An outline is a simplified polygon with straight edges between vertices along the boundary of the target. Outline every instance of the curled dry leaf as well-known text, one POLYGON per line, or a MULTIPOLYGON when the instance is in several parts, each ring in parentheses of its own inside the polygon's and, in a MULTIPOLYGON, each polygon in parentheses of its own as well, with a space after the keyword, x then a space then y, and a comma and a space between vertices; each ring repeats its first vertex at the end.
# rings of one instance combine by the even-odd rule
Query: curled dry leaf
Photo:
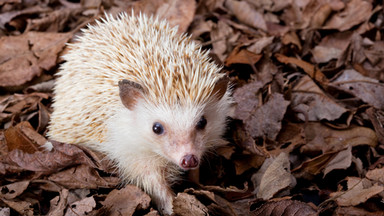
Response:
POLYGON ((325 177, 329 172, 331 172, 332 170, 341 169, 346 169, 351 166, 352 162, 352 147, 350 146, 346 149, 341 151, 335 155, 335 157, 330 160, 326 166, 323 172, 325 177))
POLYGON ((329 195, 335 199, 339 206, 355 206, 366 201, 370 198, 384 191, 384 187, 380 185, 376 184, 374 184, 370 181, 367 179, 362 179, 355 177, 347 177, 347 182, 348 190, 346 191, 340 191, 332 193, 329 195))
POLYGON ((260 102, 259 101, 257 95, 258 91, 263 87, 263 83, 254 81, 236 89, 233 96, 234 99, 237 104, 235 110, 234 117, 241 120, 245 121, 251 114, 255 110, 256 110, 260 102))
POLYGON ((229 55, 225 61, 225 65, 227 66, 231 66, 233 64, 246 64, 253 65, 257 63, 261 58, 262 56, 261 54, 257 54, 246 49, 240 49, 240 47, 237 47, 233 49, 233 50, 229 55))
POLYGON ((178 215, 188 215, 199 216, 203 216, 207 215, 208 210, 206 206, 205 206, 198 200, 197 200, 195 196, 185 193, 178 193, 175 199, 174 198, 173 207, 174 213, 178 215))
POLYGON ((112 191, 107 195, 106 199, 102 202, 103 206, 100 211, 101 212, 105 211, 109 213, 108 215, 114 216, 123 215, 133 215, 136 210, 144 210, 148 208, 151 200, 150 197, 137 187, 133 185, 127 185, 120 190, 116 189, 112 191))
MULTIPOLYGON (((172 0, 174 1, 169 1, 163 4, 157 9, 156 14, 158 16, 163 19, 165 19, 169 22, 170 26, 178 26, 178 32, 181 34, 186 32, 194 17, 196 8, 196 3, 195 1, 185 0, 172 0)), ((151 0, 149 2, 152 4, 151 0)))
POLYGON ((296 185, 296 179, 291 175, 290 170, 290 164, 287 153, 281 153, 275 158, 267 158, 262 166, 257 173, 252 176, 252 181, 254 186, 256 187, 255 192, 258 198, 263 198, 261 199, 267 200, 271 198, 277 194, 277 193, 287 189, 292 188, 296 185))
POLYGON ((352 94, 359 98, 363 101, 373 106, 378 109, 384 109, 384 84, 379 82, 378 80, 363 76, 363 75, 352 69, 344 70, 336 79, 331 82, 331 85, 341 89, 352 94))
POLYGON ((349 31, 345 32, 342 32, 336 33, 332 35, 329 35, 323 38, 319 45, 318 45, 313 49, 312 54, 316 63, 324 63, 329 61, 333 59, 339 59, 343 56, 347 49, 350 44, 352 35, 353 33, 349 31))
POLYGON ((324 74, 317 68, 313 65, 309 63, 299 59, 291 57, 288 57, 278 53, 274 55, 278 61, 285 64, 292 64, 297 66, 301 68, 312 78, 321 83, 328 83, 328 80, 324 74))
POLYGON ((26 201, 14 201, 0 198, 1 201, 21 215, 26 216, 33 216, 34 214, 32 206, 31 208, 32 204, 30 202, 26 201))
POLYGON ((368 20, 371 15, 372 9, 372 4, 366 1, 362 0, 350 0, 346 5, 345 9, 333 15, 326 23, 324 27, 324 29, 337 29, 342 32, 351 28, 354 26, 359 24, 368 20))
POLYGON ((65 189, 63 189, 60 192, 59 196, 57 196, 50 200, 50 207, 49 211, 47 215, 48 216, 64 215, 64 211, 66 206, 67 206, 67 202, 69 194, 69 190, 65 189))
POLYGON ((4 198, 10 200, 8 199, 13 199, 17 197, 21 194, 26 190, 30 183, 30 181, 19 181, 21 182, 17 182, 2 186, 0 188, 1 193, 0 194, 0 198, 4 198))
POLYGON ((314 122, 303 125, 304 128, 306 141, 305 145, 301 147, 301 151, 306 154, 307 153, 312 154, 322 152, 337 151, 345 148, 351 146, 368 145, 372 147, 376 147, 378 143, 377 137, 375 132, 371 129, 366 127, 352 127, 348 129, 341 130, 333 129, 320 123, 314 122))
POLYGON ((384 184, 384 167, 382 168, 378 168, 371 170, 369 170, 366 174, 366 178, 372 180, 372 181, 376 181, 381 183, 384 184))
POLYGON ((64 216, 71 216, 88 215, 96 206, 96 202, 93 196, 89 197, 88 197, 76 202, 70 204, 70 208, 68 208, 64 216))
POLYGON ((238 20, 254 28, 259 29, 265 31, 267 30, 267 26, 265 21, 263 15, 252 7, 248 2, 244 1, 226 0, 225 2, 225 6, 235 15, 238 20))
POLYGON ((336 103, 323 92, 313 81, 310 77, 304 75, 294 87, 293 90, 291 104, 292 109, 297 112, 296 114, 299 119, 303 121, 317 121, 325 119, 331 121, 335 120, 341 117, 347 110, 340 105, 336 103))
POLYGON ((49 70, 56 65, 58 55, 63 49, 67 41, 72 37, 72 33, 53 33, 31 32, 17 36, 6 36, 0 38, 0 86, 5 87, 21 85, 32 80, 35 76, 40 76, 43 70, 49 70))
POLYGON ((117 177, 113 178, 102 178, 95 169, 83 164, 51 175, 48 178, 48 179, 66 187, 68 189, 84 188, 95 189, 102 187, 103 188, 111 188, 116 186, 119 184, 119 180, 117 177))
POLYGON ((15 149, 21 150, 24 152, 29 153, 33 153, 39 150, 39 148, 47 142, 47 140, 43 136, 36 132, 29 122, 24 121, 13 127, 12 127, 8 129, 4 133, 7 144, 9 151, 11 151, 15 149))
POLYGON ((252 215, 276 215, 295 216, 300 215, 313 216, 318 215, 316 209, 312 206, 306 203, 294 200, 281 200, 279 201, 270 201, 262 205, 258 208, 252 212, 252 215))
POLYGON ((78 164, 86 164, 92 167, 96 168, 100 167, 99 163, 88 156, 88 154, 78 147, 74 145, 65 144, 54 142, 52 142, 54 149, 51 151, 39 151, 32 154, 24 153, 23 151, 16 149, 8 153, 8 154, 3 160, 0 164, 0 173, 3 174, 16 172, 20 172, 20 169, 30 171, 49 173, 51 173, 66 167, 78 164), (17 166, 19 169, 15 169, 17 166))
POLYGON ((269 139, 274 140, 278 134, 281 129, 281 122, 285 114, 287 108, 290 102, 285 100, 282 94, 277 93, 273 93, 269 99, 265 104, 258 108, 252 111, 252 112, 248 118, 244 120, 246 126, 246 130, 249 132, 252 137, 266 137, 269 139))

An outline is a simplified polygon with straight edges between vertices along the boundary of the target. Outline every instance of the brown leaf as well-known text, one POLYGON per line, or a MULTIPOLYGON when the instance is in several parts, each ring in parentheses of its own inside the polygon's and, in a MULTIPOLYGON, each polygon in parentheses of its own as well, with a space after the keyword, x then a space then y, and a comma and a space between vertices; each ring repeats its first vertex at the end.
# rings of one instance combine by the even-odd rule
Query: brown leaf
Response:
POLYGON ((60 191, 60 195, 55 197, 54 198, 50 200, 50 209, 47 215, 48 216, 64 215, 65 207, 67 206, 67 202, 69 194, 69 190, 65 189, 62 189, 62 191, 60 191))
POLYGON ((203 216, 207 215, 208 210, 206 206, 205 206, 198 200, 197 200, 195 196, 185 193, 178 193, 175 199, 174 198, 173 207, 174 213, 178 215, 186 215, 203 216))
POLYGON ((359 73, 352 69, 344 70, 341 75, 331 82, 331 85, 341 89, 354 95, 362 100, 378 109, 384 109, 384 84, 379 82, 378 80, 363 76, 359 73))
POLYGON ((24 201, 14 201, 1 198, 1 201, 5 203, 6 205, 10 207, 14 210, 21 215, 26 216, 32 216, 34 215, 32 206, 30 202, 24 201))
POLYGON ((370 145, 368 146, 374 147, 378 145, 377 137, 375 133, 372 129, 365 127, 352 127, 348 129, 343 130, 339 130, 333 129, 322 124, 313 122, 305 125, 304 129, 305 131, 306 145, 301 148, 302 153, 315 153, 333 151, 337 151, 345 148, 349 146, 370 145))
POLYGON ((371 15, 372 8, 372 4, 366 1, 360 0, 352 0, 347 3, 347 4, 344 10, 341 11, 333 15, 330 20, 327 21, 324 27, 326 29, 337 29, 340 31, 344 31, 349 29, 356 25, 368 20, 371 15))
POLYGON ((246 64, 253 65, 255 64, 261 59, 262 55, 260 54, 256 54, 246 49, 240 49, 240 47, 236 47, 229 55, 226 59, 225 61, 225 65, 228 67, 232 65, 233 64, 246 64))
POLYGON ((21 85, 32 80, 35 76, 40 76, 43 70, 49 70, 56 65, 59 52, 61 52, 67 41, 71 38, 72 34, 70 33, 51 33, 29 32, 19 36, 9 36, 0 38, 0 86, 5 87, 21 85))
POLYGON ((234 14, 239 21, 244 23, 254 28, 264 30, 262 31, 267 31, 267 26, 262 14, 255 10, 248 2, 244 1, 225 0, 225 6, 234 14))
POLYGON ((372 212, 372 211, 354 207, 338 207, 334 212, 335 215, 345 216, 349 215, 358 216, 384 216, 384 212, 380 210, 372 212))
POLYGON ((346 191, 341 191, 335 192, 330 194, 330 196, 335 198, 338 205, 343 206, 355 206, 366 201, 370 198, 374 196, 383 191, 384 191, 384 187, 376 184, 372 184, 369 180, 365 179, 361 179, 356 177, 347 177, 348 190, 346 191))
POLYGON ((70 204, 71 207, 67 209, 67 210, 64 216, 73 216, 84 215, 88 215, 96 206, 96 202, 93 196, 89 197, 87 197, 81 200, 70 204))
POLYGON ((290 170, 290 164, 287 153, 282 153, 275 158, 267 158, 264 162, 263 166, 259 170, 257 173, 252 176, 252 182, 256 187, 255 192, 258 198, 263 198, 261 199, 267 200, 271 198, 279 192, 292 188, 296 185, 296 179, 291 175, 290 170))
POLYGON ((151 200, 150 197, 137 187, 132 185, 127 185, 120 190, 116 189, 110 192, 102 203, 103 203, 102 209, 107 210, 111 216, 126 215, 132 215, 137 210, 144 210, 148 208, 151 200))
POLYGON ((96 189, 101 187, 106 188, 111 188, 117 186, 120 180, 117 177, 113 178, 102 178, 95 169, 90 167, 84 164, 56 173, 55 173, 48 177, 49 180, 57 183, 69 189, 83 188, 96 189))
POLYGON ((8 147, 9 151, 13 150, 18 149, 26 153, 33 153, 37 151, 38 151, 39 147, 40 147, 46 143, 47 141, 43 136, 36 132, 29 122, 24 121, 15 126, 10 128, 5 131, 5 137, 8 147))
POLYGON ((370 180, 379 182, 383 184, 384 184, 384 168, 375 168, 377 169, 369 170, 366 174, 366 178, 370 179, 370 180))
POLYGON ((323 63, 328 62, 333 59, 339 59, 343 56, 347 49, 350 44, 350 42, 353 32, 348 31, 346 32, 342 32, 329 35, 323 38, 319 45, 318 45, 313 49, 312 54, 316 63, 323 63))
POLYGON ((233 95, 234 100, 237 104, 235 110, 235 112, 234 117, 238 119, 245 120, 249 117, 254 110, 256 110, 259 104, 260 103, 256 94, 263 86, 262 82, 258 82, 254 81, 236 89, 233 95))
POLYGON ((58 143, 51 141, 54 147, 52 151, 39 151, 32 154, 25 153, 20 150, 16 149, 8 153, 8 155, 1 161, 0 166, 0 173, 3 174, 16 172, 20 172, 20 169, 25 170, 38 172, 51 173, 66 167, 75 165, 80 164, 86 164, 92 167, 96 168, 100 168, 99 162, 92 159, 94 158, 89 158, 88 154, 78 147, 74 145, 58 143))
POLYGON ((304 75, 294 87, 293 90, 291 104, 292 109, 295 111, 298 118, 303 121, 316 121, 325 119, 331 121, 339 118, 343 114, 348 110, 336 103, 330 98, 314 83, 310 77, 304 75))
POLYGON ((291 57, 288 57, 278 53, 276 53, 275 56, 278 61, 285 64, 292 64, 297 66, 301 68, 312 78, 321 83, 326 83, 329 81, 328 80, 322 72, 317 68, 313 65, 309 63, 302 60, 291 57))
POLYGON ((337 169, 346 169, 351 166, 352 162, 352 147, 350 146, 346 149, 341 151, 334 156, 327 164, 323 172, 325 177, 330 171, 337 169))
POLYGON ((17 182, 6 185, 1 186, 0 189, 1 193, 0 194, 0 198, 4 198, 9 200, 17 197, 23 193, 26 190, 30 183, 30 181, 19 181, 21 182, 17 182))
POLYGON ((252 137, 266 137, 269 139, 274 140, 278 134, 281 128, 281 122, 284 116, 286 110, 290 102, 284 99, 283 95, 277 93, 273 93, 267 102, 263 105, 257 109, 252 111, 252 112, 248 118, 244 120, 245 125, 247 130, 252 137))
POLYGON ((294 200, 281 200, 279 201, 270 201, 262 205, 258 208, 252 212, 252 215, 278 215, 293 216, 300 215, 313 216, 317 215, 317 210, 312 206, 306 203, 294 200))

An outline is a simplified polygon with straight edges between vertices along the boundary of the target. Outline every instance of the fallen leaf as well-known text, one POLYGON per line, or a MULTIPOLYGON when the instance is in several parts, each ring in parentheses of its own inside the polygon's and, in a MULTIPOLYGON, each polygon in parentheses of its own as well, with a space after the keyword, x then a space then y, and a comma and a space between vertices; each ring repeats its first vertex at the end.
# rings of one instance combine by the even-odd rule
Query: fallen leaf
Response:
POLYGON ((195 196, 185 193, 178 193, 175 199, 174 198, 173 207, 174 213, 178 215, 188 215, 199 216, 203 216, 207 215, 208 209, 198 200, 197 200, 195 196))
POLYGON ((126 215, 132 215, 138 210, 144 210, 148 208, 151 200, 150 197, 137 187, 133 185, 127 185, 120 190, 116 189, 110 192, 102 203, 103 205, 102 210, 107 210, 111 216, 126 215))
POLYGON ((262 14, 255 10, 248 2, 244 1, 225 0, 225 7, 226 7, 235 15, 238 20, 254 28, 259 29, 265 31, 267 30, 267 26, 262 14))
POLYGON ((366 178, 372 180, 372 181, 376 181, 381 183, 384 184, 384 168, 375 168, 377 169, 369 170, 366 174, 366 178))
POLYGON ((28 187, 30 183, 30 181, 19 181, 21 182, 17 182, 6 185, 1 186, 0 189, 1 193, 0 194, 0 198, 4 198, 9 200, 17 197, 23 193, 28 187))
POLYGON ((376 184, 372 184, 369 180, 365 179, 361 179, 356 177, 347 177, 348 190, 346 191, 341 191, 335 192, 330 194, 330 196, 334 198, 339 206, 355 206, 366 201, 370 198, 378 194, 384 190, 384 187, 376 184))
POLYGON ((39 150, 39 148, 47 142, 47 140, 43 136, 36 132, 29 122, 24 121, 15 126, 8 129, 4 133, 7 144, 9 151, 16 149, 22 150, 24 152, 29 153, 33 153, 39 150))
POLYGON ((178 32, 181 34, 186 32, 194 17, 196 8, 196 3, 195 1, 185 0, 170 0, 170 1, 163 3, 158 9, 157 7, 156 15, 160 17, 161 19, 165 19, 169 22, 170 26, 178 26, 178 32))
POLYGON ((325 119, 331 121, 338 119, 343 114, 347 111, 344 107, 336 103, 330 98, 314 83, 310 77, 304 75, 299 81, 293 88, 291 104, 292 109, 295 111, 298 118, 303 121, 317 121, 325 119))
POLYGON ((57 196, 50 200, 50 207, 49 211, 47 215, 48 216, 64 215, 64 211, 66 206, 67 206, 67 201, 69 194, 69 190, 65 189, 63 189, 60 192, 59 196, 57 196))
POLYGON ((8 207, 1 207, 0 210, 0 215, 5 216, 10 216, 11 212, 10 208, 8 207))
POLYGON ((306 203, 295 200, 282 200, 278 201, 270 201, 262 205, 252 212, 252 215, 278 215, 291 216, 302 215, 313 216, 318 214, 317 210, 312 206, 306 203))
POLYGON ((246 64, 253 65, 255 64, 261 59, 262 55, 254 53, 246 49, 241 49, 238 47, 234 49, 233 50, 229 55, 225 61, 225 65, 228 67, 232 65, 233 64, 246 64))
POLYGON ((302 60, 291 57, 289 57, 277 53, 275 56, 279 62, 286 64, 292 64, 297 66, 303 69, 310 77, 315 79, 316 80, 321 83, 328 83, 328 80, 322 72, 313 65, 309 63, 302 60))
POLYGON ((333 170, 340 169, 346 169, 350 167, 352 163, 352 148, 350 145, 348 148, 337 153, 327 164, 323 172, 324 174, 324 178, 327 174, 333 170))
POLYGON ((337 29, 341 32, 349 29, 356 25, 357 25, 369 19, 369 18, 372 14, 371 15, 372 8, 372 4, 366 1, 360 0, 352 0, 348 2, 347 1, 345 9, 333 15, 326 23, 324 27, 324 29, 337 29))
POLYGON ((263 105, 252 112, 248 118, 244 120, 246 126, 246 130, 249 132, 252 137, 266 137, 271 140, 275 139, 281 129, 281 122, 283 118, 287 108, 290 103, 289 101, 286 101, 282 95, 278 93, 273 93, 267 102, 263 105))
POLYGON ((376 134, 372 129, 365 127, 352 127, 347 129, 341 130, 333 129, 320 123, 307 123, 304 128, 305 134, 306 144, 301 147, 301 151, 306 154, 308 153, 312 154, 321 152, 338 151, 345 148, 349 146, 354 146, 367 145, 373 147, 377 146, 378 143, 376 134))
POLYGON ((93 196, 89 197, 88 197, 76 202, 70 204, 71 207, 67 210, 64 216, 71 216, 88 215, 96 206, 96 202, 93 196))
POLYGON ((365 210, 361 208, 353 207, 344 207, 340 206, 342 207, 337 207, 335 211, 334 212, 335 215, 343 215, 364 216, 384 216, 384 212, 382 210, 374 211, 375 212, 371 211, 365 210))
POLYGON ((102 178, 95 169, 83 164, 78 166, 53 174, 48 177, 48 180, 52 181, 64 186, 68 189, 85 188, 92 189, 96 189, 101 187, 104 188, 111 188, 116 187, 120 181, 118 177, 106 179, 108 178, 102 178))
POLYGON ((237 104, 235 110, 234 117, 238 119, 245 120, 249 117, 254 110, 256 110, 260 103, 257 96, 258 91, 262 88, 263 84, 259 82, 254 81, 236 89, 233 95, 234 100, 237 104))
POLYGON ((346 51, 349 45, 350 45, 351 39, 353 32, 348 31, 346 32, 340 32, 330 35, 327 36, 323 38, 319 45, 318 45, 313 49, 312 54, 316 63, 323 63, 328 62, 333 59, 340 59, 346 51))
POLYGON ((254 192, 258 198, 262 198, 263 200, 267 200, 275 196, 279 192, 295 187, 296 183, 296 179, 291 175, 290 170, 290 164, 287 153, 281 153, 275 158, 267 158, 262 166, 257 173, 253 175, 251 179, 253 183, 256 187, 254 192))
POLYGON ((32 80, 35 76, 40 76, 43 70, 49 70, 56 65, 57 61, 58 55, 63 49, 67 41, 71 38, 72 34, 70 33, 53 33, 29 32, 19 36, 8 36, 0 38, 0 86, 5 87, 21 85, 32 80))
POLYGON ((31 203, 27 201, 14 201, 1 198, 0 200, 6 204, 8 206, 14 210, 21 215, 26 216, 32 216, 34 215, 33 210, 31 203))
POLYGON ((253 44, 248 47, 247 46, 247 50, 256 54, 262 54, 262 52, 267 46, 271 45, 275 37, 271 36, 272 37, 262 37, 257 39, 253 44))
POLYGON ((66 144, 59 143, 51 141, 54 147, 52 151, 38 151, 32 154, 25 153, 20 150, 16 149, 9 152, 5 158, 1 161, 0 166, 0 173, 3 174, 16 172, 20 172, 20 169, 25 170, 38 172, 51 173, 72 165, 82 164, 86 164, 92 167, 101 169, 99 163, 88 156, 89 154, 82 149, 74 145, 66 144), (16 166, 19 169, 15 169, 16 166))
POLYGON ((336 79, 331 82, 331 85, 341 89, 359 98, 363 101, 373 106, 378 109, 384 109, 384 84, 379 82, 378 80, 363 76, 359 73, 352 69, 344 70, 336 79))

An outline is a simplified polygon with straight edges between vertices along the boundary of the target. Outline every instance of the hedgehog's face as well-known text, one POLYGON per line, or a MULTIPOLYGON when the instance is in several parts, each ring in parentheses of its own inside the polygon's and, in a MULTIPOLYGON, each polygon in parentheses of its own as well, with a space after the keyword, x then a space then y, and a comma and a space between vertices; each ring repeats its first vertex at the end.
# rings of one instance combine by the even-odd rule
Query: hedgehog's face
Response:
POLYGON ((137 96, 143 94, 141 88, 135 84, 129 81, 123 81, 119 83, 120 89, 120 96, 125 107, 132 111, 130 115, 134 115, 136 129, 144 134, 143 141, 143 145, 148 145, 152 151, 162 156, 185 170, 197 168, 200 163, 201 157, 207 149, 219 140, 225 126, 225 113, 220 111, 220 103, 213 101, 210 103, 198 106, 194 105, 186 106, 163 104, 151 104, 145 100, 145 96, 137 96))

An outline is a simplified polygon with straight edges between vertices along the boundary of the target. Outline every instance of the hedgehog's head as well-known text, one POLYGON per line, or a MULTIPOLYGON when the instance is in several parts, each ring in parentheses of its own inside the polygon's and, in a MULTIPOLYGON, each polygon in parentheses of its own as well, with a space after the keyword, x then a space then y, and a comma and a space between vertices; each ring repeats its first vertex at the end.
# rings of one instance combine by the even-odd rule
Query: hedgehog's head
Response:
MULTIPOLYGON (((228 85, 228 79, 223 77, 216 81, 205 101, 198 104, 186 102, 182 102, 170 104, 149 99, 145 88, 139 84, 128 80, 123 80, 119 82, 119 90, 122 103, 128 111, 126 116, 121 116, 118 118, 129 118, 133 127, 128 130, 136 130, 136 136, 140 136, 135 142, 142 147, 151 150, 151 151, 176 164, 181 168, 185 170, 197 168, 203 154, 208 148, 213 146, 218 143, 225 128, 225 119, 228 114, 228 85)), ((135 132, 131 131, 130 136, 135 136, 135 132)))

